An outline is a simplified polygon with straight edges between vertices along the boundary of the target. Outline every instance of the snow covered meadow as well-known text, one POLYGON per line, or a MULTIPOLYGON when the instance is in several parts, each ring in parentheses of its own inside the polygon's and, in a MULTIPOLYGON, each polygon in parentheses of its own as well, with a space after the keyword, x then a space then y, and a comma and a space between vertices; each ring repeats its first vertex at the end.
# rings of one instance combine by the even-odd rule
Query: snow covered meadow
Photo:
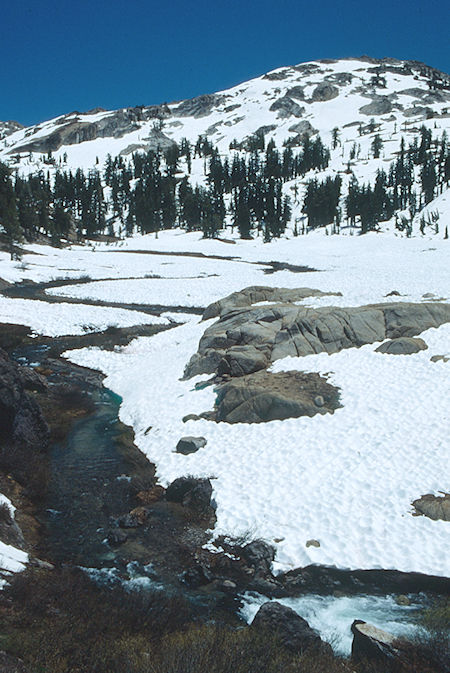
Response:
POLYGON ((58 278, 72 278, 75 284, 50 288, 47 292, 61 297, 62 303, 0 297, 0 321, 27 325, 38 334, 77 334, 118 326, 177 320, 185 323, 150 337, 141 337, 113 353, 91 348, 65 353, 72 361, 106 373, 105 385, 122 397, 121 419, 134 428, 137 445, 155 465, 162 485, 187 474, 211 478, 217 510, 217 523, 211 534, 212 541, 220 535, 262 537, 276 547, 275 570, 280 571, 315 563, 346 568, 389 568, 446 576, 450 571, 447 549, 450 542, 449 523, 412 515, 412 501, 426 493, 449 492, 450 456, 448 401, 450 397, 449 362, 429 360, 434 355, 450 356, 450 324, 421 334, 429 349, 413 355, 387 355, 374 352, 378 343, 330 354, 322 354, 276 361, 271 371, 295 370, 328 373, 330 382, 341 389, 341 407, 335 413, 253 425, 217 423, 204 420, 182 422, 184 416, 213 409, 215 395, 211 387, 196 389, 195 384, 207 377, 181 380, 184 368, 210 321, 200 322, 200 315, 172 314, 171 307, 201 307, 245 286, 308 287, 343 293, 338 297, 307 298, 303 304, 310 306, 355 306, 386 301, 448 301, 450 288, 448 241, 435 237, 402 237, 389 233, 360 236, 327 236, 322 232, 263 244, 262 240, 227 242, 201 239, 199 233, 163 232, 155 236, 134 237, 118 244, 57 250, 32 245, 19 265, 0 253, 0 278, 13 283, 24 279, 45 282, 58 278), (208 444, 196 453, 184 457, 173 450, 182 435, 205 436, 208 444), (269 273, 272 260, 317 269, 307 274, 285 270, 269 273), (138 310, 139 304, 167 306, 160 318, 138 310), (136 310, 88 304, 92 301, 136 305, 136 310), (76 279, 88 275, 93 281, 76 284, 76 279), (319 540, 319 547, 305 545, 309 539, 319 540), (395 289, 401 296, 385 297, 395 289))

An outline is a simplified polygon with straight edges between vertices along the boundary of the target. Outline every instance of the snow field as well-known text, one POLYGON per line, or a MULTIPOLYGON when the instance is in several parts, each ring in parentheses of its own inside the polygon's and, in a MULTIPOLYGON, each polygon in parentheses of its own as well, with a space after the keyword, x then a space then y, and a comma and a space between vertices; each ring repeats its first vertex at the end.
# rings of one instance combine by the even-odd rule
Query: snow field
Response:
POLYGON ((285 420, 256 425, 215 423, 202 420, 183 423, 182 416, 212 409, 215 395, 211 387, 195 391, 194 386, 202 377, 180 382, 186 361, 209 323, 190 323, 154 337, 135 340, 120 353, 108 353, 93 349, 70 352, 67 357, 78 364, 99 369, 107 374, 106 385, 122 396, 121 419, 135 428, 137 444, 156 466, 163 485, 186 473, 211 478, 218 512, 214 535, 262 537, 275 545, 277 552, 274 568, 279 571, 316 563, 347 568, 389 568, 448 576, 450 569, 444 550, 450 539, 448 523, 412 516, 411 501, 425 493, 449 489, 444 477, 450 473, 447 429, 450 383, 445 363, 433 363, 428 359, 437 350, 450 349, 450 326, 423 333, 431 349, 412 356, 391 356, 375 353, 373 345, 347 350, 331 356, 323 354, 275 362, 274 371, 298 369, 333 373, 330 381, 341 388, 343 408, 330 415, 285 420), (204 436, 208 441, 207 446, 189 457, 173 453, 178 439, 184 435, 204 436), (311 537, 320 541, 320 548, 304 546, 311 537))
MULTIPOLYGON (((212 387, 194 390, 198 378, 181 382, 184 368, 209 322, 200 322, 197 316, 166 313, 162 320, 187 320, 187 324, 149 338, 139 338, 117 353, 88 348, 67 354, 76 363, 99 369, 108 375, 104 384, 123 397, 120 418, 135 429, 137 444, 157 466, 159 479, 165 484, 184 474, 211 477, 217 506, 217 524, 211 536, 247 534, 265 538, 277 547, 275 570, 284 570, 317 562, 347 568, 389 568, 443 575, 450 573, 445 549, 449 542, 449 523, 411 516, 411 501, 425 493, 449 490, 448 402, 449 388, 448 363, 429 361, 433 354, 450 354, 449 325, 422 334, 430 349, 411 356, 392 356, 374 353, 375 344, 329 356, 322 354, 276 362, 272 370, 295 369, 330 373, 330 382, 340 388, 343 407, 331 415, 278 421, 257 425, 228 425, 204 421, 182 423, 183 416, 212 409, 215 397, 212 387), (184 435, 202 435, 209 441, 206 447, 188 457, 173 453, 178 439, 184 435), (311 537, 320 541, 320 548, 304 546, 311 537)), ((388 234, 359 237, 324 236, 323 232, 264 245, 260 239, 229 244, 201 239, 201 235, 171 231, 154 238, 137 236, 114 247, 102 245, 94 251, 84 248, 57 250, 40 247, 39 265, 22 268, 6 259, 0 260, 0 276, 10 280, 89 276, 112 280, 55 288, 52 292, 112 301, 172 305, 204 305, 250 284, 312 288, 342 292, 342 297, 307 298, 306 306, 352 306, 385 301, 422 301, 425 293, 446 300, 450 286, 447 241, 419 237, 407 239, 388 234), (297 274, 287 271, 264 275, 261 265, 243 263, 275 260, 318 268, 318 273, 297 274), (138 249, 236 256, 242 261, 136 254, 138 249), (404 295, 384 298, 393 289, 404 295)), ((156 322, 156 318, 140 312, 78 304, 49 304, 44 302, 0 297, 0 321, 22 323, 43 334, 56 335, 103 329, 111 324, 126 325, 156 322)))

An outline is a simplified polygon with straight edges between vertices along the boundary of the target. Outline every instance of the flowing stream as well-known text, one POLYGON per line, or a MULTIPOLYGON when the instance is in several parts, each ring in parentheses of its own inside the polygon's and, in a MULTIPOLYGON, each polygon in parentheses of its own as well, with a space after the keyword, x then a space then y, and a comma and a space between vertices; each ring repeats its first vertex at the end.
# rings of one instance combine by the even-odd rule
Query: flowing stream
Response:
MULTIPOLYGON (((131 590, 161 589, 172 591, 173 587, 154 571, 153 564, 148 562, 148 550, 138 540, 121 547, 119 553, 106 540, 116 518, 136 505, 130 494, 130 473, 137 468, 124 448, 123 427, 118 417, 121 398, 106 388, 85 381, 83 392, 90 396, 93 412, 76 421, 66 438, 51 448, 51 475, 45 510, 40 518, 46 529, 46 544, 51 562, 85 567, 96 581, 112 584, 121 580, 131 590)), ((417 613, 428 602, 424 595, 410 596, 410 605, 399 605, 393 595, 324 596, 310 593, 296 598, 283 598, 278 600, 296 611, 331 644, 338 654, 350 655, 352 636, 349 628, 354 619, 363 619, 396 635, 408 635, 418 628, 416 623, 417 613)), ((47 348, 38 344, 15 350, 14 357, 23 364, 36 366, 45 361, 47 348)), ((245 593, 239 616, 250 623, 261 604, 269 599, 259 594, 245 593)), ((185 593, 200 606, 209 599, 186 588, 185 593)), ((143 477, 147 468, 149 481, 153 475, 153 467, 144 458, 140 468, 143 477)))

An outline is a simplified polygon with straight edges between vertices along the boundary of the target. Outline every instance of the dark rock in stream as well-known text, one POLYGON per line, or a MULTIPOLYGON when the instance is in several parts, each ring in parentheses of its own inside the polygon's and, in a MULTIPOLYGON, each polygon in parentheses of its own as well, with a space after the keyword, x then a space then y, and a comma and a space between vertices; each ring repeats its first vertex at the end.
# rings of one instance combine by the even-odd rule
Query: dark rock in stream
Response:
POLYGON ((308 622, 300 616, 292 609, 277 602, 268 602, 263 604, 257 613, 252 624, 252 628, 262 629, 279 637, 280 641, 285 647, 293 652, 300 654, 312 650, 323 654, 332 652, 330 645, 324 643, 317 632, 309 626, 308 622))
POLYGON ((263 540, 256 540, 249 543, 242 548, 241 555, 249 565, 254 568, 257 573, 264 575, 270 573, 272 563, 275 557, 275 551, 273 547, 263 540))
POLYGON ((117 529, 110 532, 107 537, 108 544, 113 547, 123 544, 127 541, 128 537, 127 533, 121 529, 117 529))
POLYGON ((190 477, 181 477, 174 480, 168 487, 166 491, 166 499, 171 502, 179 503, 192 508, 201 512, 205 512, 211 508, 212 486, 209 479, 190 477))
POLYGON ((378 664, 385 673, 395 673, 402 669, 402 663, 406 663, 402 655, 402 649, 397 643, 397 639, 390 634, 372 625, 361 620, 355 620, 352 624, 351 629, 353 636, 351 659, 355 664, 364 663, 378 664))
POLYGON ((29 450, 46 448, 49 440, 49 429, 38 405, 25 391, 24 380, 24 370, 11 360, 5 351, 0 349, 0 438, 4 441, 9 439, 14 443, 20 444, 29 450))

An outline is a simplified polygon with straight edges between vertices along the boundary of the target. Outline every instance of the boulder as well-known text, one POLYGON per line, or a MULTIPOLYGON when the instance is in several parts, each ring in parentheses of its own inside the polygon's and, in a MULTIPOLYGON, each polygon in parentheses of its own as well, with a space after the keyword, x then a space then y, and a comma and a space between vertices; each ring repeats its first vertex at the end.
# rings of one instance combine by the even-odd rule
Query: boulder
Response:
POLYGON ((297 85, 287 90, 286 94, 288 97, 300 100, 304 100, 305 98, 304 89, 301 85, 297 85))
POLYGON ((137 493, 136 497, 142 505, 149 505, 160 500, 163 496, 166 490, 160 485, 158 484, 150 489, 146 490, 142 490, 137 493))
POLYGON ((187 116, 192 116, 195 118, 200 118, 208 115, 212 112, 213 108, 225 102, 225 96, 214 94, 205 94, 191 99, 185 100, 172 110, 174 116, 178 116, 182 117, 187 116))
POLYGON ((176 452, 181 454, 186 455, 194 453, 207 444, 207 440, 203 437, 197 437, 187 436, 181 438, 178 442, 176 448, 176 452))
POLYGON ((289 127, 289 132, 295 133, 298 135, 294 138, 289 138, 286 143, 288 145, 296 145, 300 146, 303 142, 303 138, 306 134, 309 137, 319 132, 312 125, 308 120, 303 120, 297 123, 296 123, 289 127))
POLYGON ((450 494, 447 493, 442 496, 435 496, 432 494, 428 494, 421 496, 421 498, 415 500, 412 504, 418 513, 428 517, 433 520, 437 520, 450 521, 450 494))
POLYGON ((428 347, 422 338, 406 337, 399 337, 385 342, 375 349, 375 352, 390 354, 413 354, 427 349, 428 347))
POLYGON ((283 96, 275 101, 270 107, 270 111, 276 111, 279 118, 286 118, 292 116, 297 117, 301 117, 304 112, 304 108, 300 106, 293 100, 287 96, 283 96))
POLYGON ((185 477, 181 477, 174 480, 166 489, 166 499, 170 502, 179 503, 183 505, 200 511, 204 511, 211 507, 212 487, 210 480, 205 478, 185 477))
POLYGON ((381 96, 372 100, 372 102, 361 107, 359 110, 360 113, 371 116, 375 116, 387 114, 392 111, 392 104, 388 97, 381 96))
POLYGON ((211 583, 214 577, 210 569, 206 565, 201 563, 197 563, 197 564, 191 567, 184 571, 182 575, 182 579, 186 584, 190 586, 197 587, 205 585, 211 583))
POLYGON ((382 667, 382 671, 394 673, 399 670, 402 663, 401 652, 397 645, 397 639, 392 635, 370 624, 360 620, 355 620, 351 627, 353 635, 351 658, 354 663, 360 663, 364 664, 369 662, 382 667))
POLYGON ((21 366, 18 370, 19 375, 23 386, 25 390, 41 392, 46 392, 48 389, 48 384, 47 379, 34 369, 30 367, 21 366))
POLYGON ((339 407, 339 391, 317 373, 287 372, 272 373, 264 371, 260 371, 251 375, 239 377, 217 387, 217 397, 215 407, 215 420, 230 423, 257 423, 306 416, 313 416, 318 413, 330 413, 339 407))
POLYGON ((261 302, 287 303, 301 301, 308 297, 335 296, 341 296, 341 293, 325 292, 310 288, 283 288, 267 286, 250 286, 240 291, 231 294, 207 306, 202 317, 203 320, 225 315, 237 308, 246 307, 261 302))
MULTIPOLYGON (((420 303, 391 303, 345 308, 329 306, 314 309, 293 304, 283 303, 260 306, 250 306, 255 302, 264 301, 266 297, 277 297, 276 287, 272 293, 253 287, 228 297, 207 307, 203 317, 210 318, 220 314, 220 319, 206 329, 199 343, 198 352, 192 357, 185 370, 185 378, 201 374, 217 373, 220 362, 236 362, 236 368, 248 358, 256 367, 259 363, 263 369, 265 361, 272 362, 288 356, 295 357, 322 352, 335 353, 343 349, 383 341, 387 338, 412 337, 428 329, 450 321, 450 304, 434 302, 420 303), (256 358, 255 349, 265 356, 256 358)), ((280 292, 281 302, 291 291, 290 300, 294 302, 295 290, 280 292)), ((299 290, 304 295, 315 291, 299 290)))
POLYGON ((122 528, 135 528, 144 524, 148 517, 148 510, 142 506, 138 506, 132 510, 128 513, 121 516, 117 519, 118 525, 122 528))
POLYGON ((24 370, 11 360, 7 354, 0 349, 0 439, 7 442, 19 443, 29 449, 45 448, 48 444, 49 438, 49 429, 38 404, 26 393, 24 385, 24 370))
POLYGON ((241 551, 241 557, 246 561, 248 565, 254 569, 257 574, 262 575, 270 574, 272 563, 275 557, 275 552, 274 548, 263 540, 254 540, 243 547, 241 551))
POLYGON ((328 101, 333 99, 339 95, 339 88, 327 82, 324 82, 317 85, 312 94, 312 102, 323 102, 328 101))
POLYGON ((450 361, 450 356, 440 355, 435 355, 430 358, 430 361, 435 362, 440 362, 446 363, 450 361))
POLYGON ((309 626, 308 622, 297 614, 294 610, 275 601, 264 603, 259 609, 252 623, 251 628, 261 629, 278 637, 283 645, 291 651, 297 654, 302 654, 307 651, 317 651, 331 654, 331 647, 323 642, 318 633, 309 626))
POLYGON ((109 532, 107 537, 107 541, 110 546, 115 547, 119 546, 124 543, 125 543, 128 537, 127 533, 123 530, 119 528, 109 532))

